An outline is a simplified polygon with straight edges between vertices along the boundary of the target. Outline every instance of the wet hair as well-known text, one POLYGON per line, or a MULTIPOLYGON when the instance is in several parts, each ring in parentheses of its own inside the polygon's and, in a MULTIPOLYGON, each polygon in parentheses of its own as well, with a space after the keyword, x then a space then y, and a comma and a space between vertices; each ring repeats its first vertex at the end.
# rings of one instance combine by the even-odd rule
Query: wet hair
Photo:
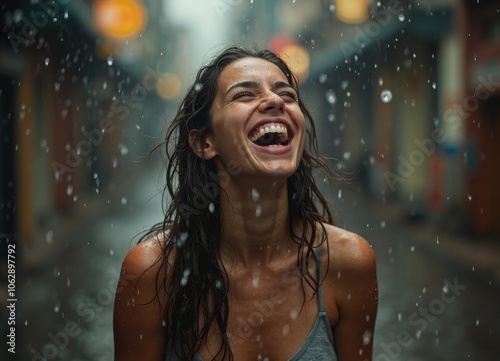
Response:
MULTIPOLYGON (((228 323, 229 308, 228 299, 229 279, 220 257, 219 248, 222 235, 220 203, 221 185, 231 173, 231 169, 218 170, 212 160, 205 160, 197 156, 190 146, 188 133, 194 129, 198 130, 195 143, 202 142, 212 132, 211 109, 217 91, 219 77, 226 66, 239 59, 253 57, 268 61, 278 67, 298 93, 298 81, 284 60, 269 50, 257 50, 238 47, 230 47, 217 54, 210 63, 199 70, 167 131, 165 141, 156 147, 166 149, 166 184, 164 190, 164 220, 153 227, 142 237, 141 241, 153 236, 166 237, 159 261, 160 265, 157 277, 157 292, 166 292, 165 318, 167 334, 178 358, 183 361, 191 361, 200 348, 206 343, 210 328, 220 332, 222 344, 214 358, 233 358, 226 331, 228 323)), ((298 246, 297 268, 300 272, 303 293, 305 302, 304 280, 316 293, 321 280, 309 271, 309 262, 316 262, 314 241, 319 233, 322 241, 326 238, 324 223, 333 224, 333 212, 315 182, 315 174, 317 169, 329 176, 335 176, 325 159, 319 154, 314 123, 299 94, 298 104, 307 122, 305 148, 297 169, 287 180, 288 194, 288 226, 292 239, 298 246), (294 226, 299 221, 302 226, 299 233, 294 226)))

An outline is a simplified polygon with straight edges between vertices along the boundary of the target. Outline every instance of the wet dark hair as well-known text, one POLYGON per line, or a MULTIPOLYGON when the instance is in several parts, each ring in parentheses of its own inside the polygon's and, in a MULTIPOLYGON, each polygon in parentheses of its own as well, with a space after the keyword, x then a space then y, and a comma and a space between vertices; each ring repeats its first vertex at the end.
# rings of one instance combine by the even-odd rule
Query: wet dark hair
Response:
MULTIPOLYGON (((166 140, 155 148, 164 148, 166 152, 166 185, 164 190, 165 212, 164 221, 152 227, 140 241, 153 236, 166 237, 167 241, 162 244, 163 251, 158 261, 160 265, 157 277, 157 295, 163 289, 167 297, 165 315, 167 333, 178 357, 183 361, 191 361, 200 348, 206 343, 211 326, 221 333, 222 344, 214 360, 219 357, 233 359, 226 332, 229 312, 228 298, 229 280, 219 254, 220 241, 222 237, 220 202, 221 185, 232 170, 219 171, 212 160, 203 160, 195 154, 189 143, 188 134, 193 129, 198 129, 196 143, 201 142, 212 132, 211 109, 217 91, 219 76, 227 65, 241 58, 252 57, 263 59, 277 66, 283 73, 290 84, 298 90, 298 81, 285 62, 270 50, 255 50, 239 47, 229 47, 224 50, 198 72, 166 134, 166 140)), ((305 148, 297 170, 288 178, 288 225, 291 236, 298 248, 297 267, 304 281, 311 286, 316 293, 321 280, 309 271, 309 262, 316 262, 314 242, 320 228, 322 241, 326 238, 324 223, 333 224, 333 212, 315 182, 314 172, 321 170, 329 176, 335 176, 318 150, 314 123, 299 94, 298 104, 307 122, 305 148), (302 224, 301 232, 296 233, 297 220, 302 224)), ((302 290, 305 298, 304 285, 302 281, 302 290)))

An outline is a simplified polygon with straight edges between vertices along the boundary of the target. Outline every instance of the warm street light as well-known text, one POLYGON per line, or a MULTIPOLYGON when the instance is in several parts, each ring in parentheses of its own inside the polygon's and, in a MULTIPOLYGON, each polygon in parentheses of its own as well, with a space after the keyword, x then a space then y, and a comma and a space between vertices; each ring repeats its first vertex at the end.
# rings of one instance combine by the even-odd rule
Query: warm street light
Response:
POLYGON ((358 23, 362 22, 367 19, 368 15, 368 10, 369 0, 334 0, 336 5, 336 14, 339 20, 346 23, 358 23))
POLYGON ((96 0, 93 4, 93 25, 95 30, 108 38, 121 41, 136 38, 144 28, 147 21, 147 13, 142 3, 137 0, 96 0))
POLYGON ((308 50, 299 44, 297 42, 294 38, 286 34, 275 34, 269 41, 268 48, 283 58, 292 71, 298 78, 302 82, 306 80, 309 74, 310 58, 308 50))

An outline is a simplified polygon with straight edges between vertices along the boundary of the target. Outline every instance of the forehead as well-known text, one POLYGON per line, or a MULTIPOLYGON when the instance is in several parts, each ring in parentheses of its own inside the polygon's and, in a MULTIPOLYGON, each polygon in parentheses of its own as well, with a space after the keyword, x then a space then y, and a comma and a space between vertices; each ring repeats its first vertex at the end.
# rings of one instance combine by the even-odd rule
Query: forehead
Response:
POLYGON ((266 60, 253 57, 244 57, 246 58, 239 59, 227 65, 220 74, 219 81, 220 89, 222 90, 232 85, 233 83, 244 80, 263 81, 281 81, 288 82, 288 80, 280 68, 274 64, 266 60))

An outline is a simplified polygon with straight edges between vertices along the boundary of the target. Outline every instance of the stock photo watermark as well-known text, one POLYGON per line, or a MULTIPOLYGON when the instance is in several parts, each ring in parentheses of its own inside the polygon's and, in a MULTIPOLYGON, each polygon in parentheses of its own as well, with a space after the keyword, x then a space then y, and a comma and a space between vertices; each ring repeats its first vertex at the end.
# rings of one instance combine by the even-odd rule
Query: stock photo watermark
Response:
POLYGON ((416 338, 418 339, 423 332, 428 328, 429 324, 437 320, 446 310, 447 306, 455 302, 460 295, 469 287, 459 283, 456 277, 453 281, 445 280, 440 296, 430 301, 425 307, 419 306, 417 311, 414 312, 409 316, 408 321, 411 326, 416 327, 415 338, 407 331, 401 331, 397 336, 395 340, 390 342, 381 342, 380 347, 383 351, 374 358, 374 361, 392 361, 396 360, 401 356, 403 349, 412 345, 416 338))
POLYGON ((0 240, 5 241, 7 248, 6 254, 7 276, 7 297, 6 302, 7 314, 6 319, 7 325, 6 329, 7 333, 7 351, 12 354, 16 354, 16 309, 17 305, 16 282, 16 245, 9 242, 11 238, 9 234, 2 234, 0 236, 0 240))
POLYGON ((346 58, 347 58, 354 54, 358 54, 362 52, 370 42, 370 39, 376 39, 384 27, 385 29, 391 22, 394 16, 401 14, 401 3, 397 0, 391 0, 384 8, 379 11, 374 19, 361 26, 355 26, 354 29, 355 34, 352 40, 341 42, 340 48, 346 58))
POLYGON ((120 120, 125 120, 130 114, 132 109, 138 109, 148 96, 148 93, 154 89, 167 72, 161 71, 158 63, 155 69, 149 66, 146 67, 146 74, 142 79, 141 84, 138 84, 131 90, 130 95, 123 94, 114 98, 107 116, 103 118, 99 121, 98 127, 88 130, 82 127, 81 132, 84 139, 80 140, 74 148, 68 145, 66 156, 63 163, 54 160, 51 165, 55 175, 56 181, 60 181, 62 176, 68 173, 72 173, 83 161, 87 157, 91 155, 93 150, 102 144, 105 135, 114 132, 117 127, 113 123, 115 115, 120 120))
MULTIPOLYGON (((433 130, 430 137, 423 139, 415 139, 414 143, 417 147, 406 158, 401 155, 397 157, 396 173, 389 171, 384 171, 384 178, 391 191, 395 191, 397 184, 405 182, 407 178, 414 174, 417 168, 423 165, 426 159, 432 155, 438 150, 440 145, 444 144, 448 139, 445 129, 441 125, 433 130)), ((450 130, 456 130, 461 127, 463 123, 472 113, 478 109, 481 102, 486 102, 493 93, 500 85, 500 81, 493 79, 493 75, 489 74, 488 78, 481 76, 477 77, 478 84, 475 89, 474 94, 466 96, 460 105, 457 104, 443 113, 444 121, 448 126, 450 130)))
POLYGON ((53 360, 60 356, 61 351, 68 347, 70 341, 80 335, 83 330, 81 326, 82 323, 89 324, 95 320, 99 313, 103 312, 107 306, 113 303, 115 295, 122 291, 133 278, 132 276, 123 274, 121 278, 119 273, 115 269, 111 269, 111 276, 106 287, 99 290, 94 297, 85 297, 75 308, 77 314, 80 318, 80 323, 71 320, 67 320, 62 330, 55 332, 51 332, 47 333, 47 337, 50 341, 43 345, 40 351, 34 348, 29 351, 33 357, 31 361, 42 361, 53 360), (119 278, 121 285, 117 288, 119 278))
MULTIPOLYGON (((25 14, 20 10, 14 13, 12 21, 15 25, 20 27, 19 32, 9 31, 8 38, 15 52, 18 53, 21 46, 29 47, 36 42, 36 36, 40 30, 49 24, 55 22, 60 14, 62 9, 61 6, 69 3, 71 0, 41 0, 36 2, 36 8, 28 14, 25 14)), ((35 4, 34 0, 32 3, 35 4)))

